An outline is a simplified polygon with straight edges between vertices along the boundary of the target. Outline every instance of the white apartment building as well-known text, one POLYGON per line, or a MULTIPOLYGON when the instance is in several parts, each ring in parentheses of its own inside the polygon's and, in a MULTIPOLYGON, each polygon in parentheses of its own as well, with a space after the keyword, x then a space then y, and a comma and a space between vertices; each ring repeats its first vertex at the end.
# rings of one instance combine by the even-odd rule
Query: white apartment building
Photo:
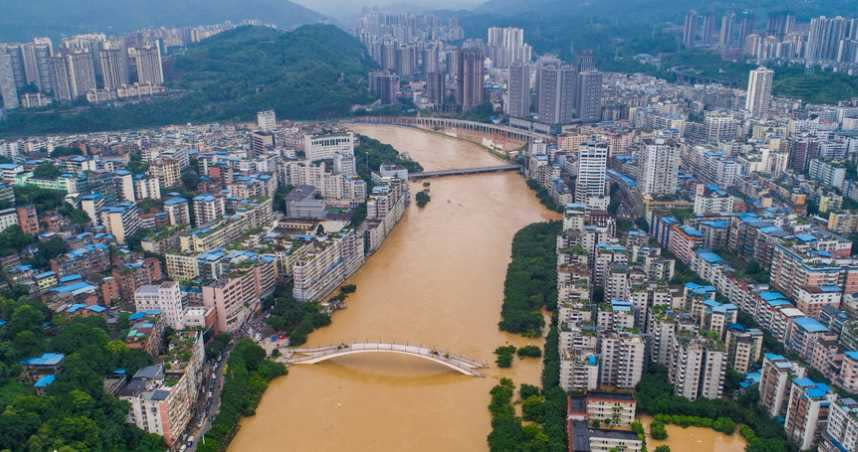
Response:
POLYGON ((645 353, 645 342, 641 335, 624 332, 620 333, 614 331, 601 334, 599 339, 600 345, 600 384, 615 386, 621 388, 634 388, 640 381, 643 372, 645 353))
POLYGON ((354 156, 354 143, 355 140, 353 132, 346 132, 344 133, 329 133, 314 135, 305 135, 304 146, 305 155, 307 159, 313 161, 327 159, 333 159, 336 153, 341 153, 354 156))
POLYGON ((594 197, 606 197, 606 177, 608 150, 608 144, 605 142, 592 140, 582 144, 579 148, 578 154, 578 170, 575 188, 575 202, 586 203, 589 198, 594 197))
POLYGON ((698 336, 685 333, 674 335, 673 340, 673 352, 669 357, 668 376, 669 380, 674 386, 674 394, 692 400, 700 398, 716 399, 722 396, 727 364, 727 354, 723 350, 723 346, 698 336))
POLYGON ((144 285, 138 288, 134 294, 135 309, 138 311, 156 309, 161 311, 162 317, 171 328, 178 330, 185 328, 184 323, 184 307, 180 287, 178 283, 174 281, 166 281, 158 285, 144 285))
POLYGON ((677 189, 680 152, 678 145, 673 141, 660 138, 644 140, 643 148, 641 154, 640 174, 638 180, 638 187, 642 196, 651 195, 674 194, 677 189))

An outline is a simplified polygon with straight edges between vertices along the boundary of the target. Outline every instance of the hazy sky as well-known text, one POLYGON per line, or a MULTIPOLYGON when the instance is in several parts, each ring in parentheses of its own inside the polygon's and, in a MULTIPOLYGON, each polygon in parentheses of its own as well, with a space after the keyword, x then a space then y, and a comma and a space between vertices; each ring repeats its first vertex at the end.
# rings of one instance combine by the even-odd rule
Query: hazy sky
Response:
POLYGON ((363 6, 377 6, 384 7, 392 5, 397 5, 417 10, 422 9, 453 9, 457 8, 468 9, 483 3, 486 0, 291 0, 300 4, 329 16, 339 19, 349 19, 359 12, 363 6))

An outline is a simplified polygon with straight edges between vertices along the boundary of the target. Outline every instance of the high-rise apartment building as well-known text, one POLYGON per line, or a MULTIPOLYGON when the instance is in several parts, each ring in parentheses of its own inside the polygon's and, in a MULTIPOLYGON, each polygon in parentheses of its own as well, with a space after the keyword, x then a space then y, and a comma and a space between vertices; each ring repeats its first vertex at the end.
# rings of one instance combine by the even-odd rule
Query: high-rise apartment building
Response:
POLYGON ((771 100, 772 86, 774 72, 764 67, 761 67, 750 72, 745 109, 750 112, 753 117, 758 118, 765 118, 768 114, 771 100))
POLYGON ((427 86, 426 91, 427 97, 430 102, 437 106, 446 104, 446 74, 441 72, 428 72, 426 78, 427 86))
POLYGON ((831 400, 831 389, 825 384, 815 382, 806 377, 794 379, 791 384, 784 426, 786 436, 796 444, 800 450, 809 450, 813 448, 819 443, 819 439, 826 426, 831 400))
POLYGON ((184 225, 190 225, 190 211, 187 199, 179 197, 168 198, 164 203, 164 209, 168 216, 168 220, 171 226, 184 225))
POLYGON ((530 65, 525 63, 514 63, 509 70, 509 78, 508 99, 506 113, 510 116, 520 118, 527 117, 530 112, 531 103, 530 82, 530 65))
POLYGON ((184 307, 180 287, 178 283, 174 281, 166 281, 158 285, 145 285, 138 287, 134 293, 134 298, 135 308, 138 312, 149 310, 160 310, 162 320, 166 321, 167 325, 176 330, 184 329, 184 307))
POLYGON ((643 144, 641 155, 640 174, 638 180, 638 186, 642 195, 652 195, 673 194, 677 191, 679 160, 680 154, 679 147, 674 141, 661 138, 646 139, 643 144))
POLYGON ((12 55, 4 53, 0 49, 0 97, 2 97, 2 107, 7 110, 18 108, 19 102, 15 77, 12 61, 12 55))
POLYGON ((483 70, 483 54, 479 49, 473 48, 460 49, 457 53, 457 82, 456 99, 463 111, 468 111, 484 103, 483 70))
POLYGON ((577 99, 576 94, 578 86, 578 73, 574 67, 551 62, 539 68, 538 87, 538 104, 537 108, 540 121, 550 124, 563 124, 571 122, 577 117, 576 105, 577 99))
POLYGON ((114 205, 105 207, 101 212, 102 218, 102 223, 110 234, 111 233, 119 244, 125 244, 127 239, 135 234, 140 230, 141 224, 138 208, 132 202, 123 202, 114 205))
POLYGON ((758 401, 760 405, 770 417, 785 416, 789 399, 790 386, 793 379, 804 377, 805 369, 782 356, 770 353, 764 353, 759 386, 760 397, 758 401))
POLYGON ((607 143, 594 140, 590 140, 580 145, 578 153, 578 170, 575 188, 575 201, 585 203, 590 197, 604 197, 606 193, 606 176, 608 149, 607 143))
POLYGON ((696 41, 698 16, 696 10, 690 10, 686 15, 683 24, 682 42, 684 47, 689 48, 693 47, 696 41))
POLYGON ((597 71, 586 71, 578 74, 578 85, 576 91, 577 108, 578 118, 585 122, 597 122, 601 120, 602 80, 602 74, 597 71))
POLYGON ((819 450, 822 452, 832 452, 853 451, 858 450, 858 401, 852 398, 840 397, 831 404, 827 424, 825 431, 822 435, 822 439, 819 450))
POLYGON ((224 217, 225 211, 224 201, 222 197, 217 197, 207 193, 196 195, 193 199, 193 210, 197 228, 198 227, 214 223, 224 217))
POLYGON ((369 90, 371 95, 378 97, 383 105, 391 105, 396 103, 399 91, 400 80, 398 75, 389 71, 374 71, 369 74, 369 90))
POLYGON ((722 16, 719 38, 719 48, 726 49, 730 47, 733 42, 732 37, 735 25, 735 13, 730 12, 722 16))
POLYGON ((55 56, 49 58, 50 76, 50 88, 55 99, 59 101, 72 101, 75 97, 72 89, 70 76, 67 65, 66 60, 63 56, 55 56))
POLYGON ((83 97, 89 91, 96 88, 96 83, 95 68, 92 57, 88 50, 74 50, 66 53, 66 58, 69 76, 74 98, 83 97))
POLYGON ((519 28, 507 28, 491 27, 488 31, 488 36, 487 45, 489 53, 489 57, 492 61, 494 67, 502 69, 508 68, 515 63, 525 64, 530 62, 532 55, 532 49, 529 45, 524 43, 524 30, 519 28))
POLYGON ((831 18, 824 16, 811 18, 805 52, 805 59, 809 65, 822 61, 831 61, 836 59, 841 41, 846 38, 848 30, 848 23, 846 18, 840 16, 831 18))
POLYGON ((104 89, 112 91, 129 84, 129 73, 127 51, 124 46, 119 43, 105 43, 104 47, 98 52, 99 60, 99 65, 104 89))
POLYGON ((639 383, 643 373, 645 353, 645 341, 641 335, 624 332, 617 332, 611 331, 600 335, 599 339, 600 347, 600 384, 615 386, 621 388, 633 388, 639 383))
POLYGON ((718 399, 722 394, 727 365, 727 355, 723 348, 723 344, 718 344, 714 341, 685 332, 677 334, 673 337, 672 352, 669 356, 668 375, 669 380, 674 387, 674 394, 694 401, 699 398, 718 399))
POLYGON ((164 77, 160 46, 156 43, 151 43, 135 49, 135 60, 138 82, 142 84, 163 85, 164 81, 164 77))

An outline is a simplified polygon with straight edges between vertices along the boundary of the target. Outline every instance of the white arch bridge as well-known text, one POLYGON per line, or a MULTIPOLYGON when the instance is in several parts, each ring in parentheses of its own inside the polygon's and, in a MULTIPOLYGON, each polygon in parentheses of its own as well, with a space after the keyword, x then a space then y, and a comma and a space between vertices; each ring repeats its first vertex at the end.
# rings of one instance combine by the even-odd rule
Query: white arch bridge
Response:
POLYGON ((430 361, 440 364, 465 375, 477 377, 482 376, 476 369, 487 367, 481 362, 458 356, 432 348, 415 345, 373 342, 360 342, 358 343, 348 343, 312 348, 303 348, 289 349, 286 353, 286 362, 290 364, 314 364, 344 356, 363 353, 391 353, 411 356, 430 361))

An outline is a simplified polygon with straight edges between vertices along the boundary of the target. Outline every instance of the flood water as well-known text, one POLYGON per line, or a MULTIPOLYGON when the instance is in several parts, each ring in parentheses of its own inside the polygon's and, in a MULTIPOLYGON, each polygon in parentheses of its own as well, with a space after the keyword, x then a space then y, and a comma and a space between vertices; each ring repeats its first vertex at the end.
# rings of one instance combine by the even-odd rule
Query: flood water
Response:
POLYGON ((653 450, 660 445, 667 445, 674 451, 715 452, 745 452, 746 442, 737 430, 732 436, 708 428, 694 427, 683 428, 677 425, 669 424, 665 426, 669 437, 665 440, 654 440, 649 434, 649 426, 653 418, 649 416, 639 416, 638 420, 643 424, 647 437, 647 450, 653 450))
MULTIPOLYGON (((495 368, 493 350, 504 343, 542 345, 542 339, 525 339, 497 331, 505 274, 514 233, 527 224, 558 218, 540 205, 519 174, 503 173, 431 179, 431 202, 422 210, 414 203, 387 240, 350 282, 357 285, 357 292, 348 298, 346 310, 334 313, 333 324, 310 335, 307 347, 365 340, 421 344, 489 363, 483 378, 466 377, 437 364, 411 357, 388 354, 359 354, 314 365, 291 365, 288 376, 271 383, 254 417, 245 419, 229 450, 238 451, 487 451, 486 435, 490 432, 489 390, 502 377, 510 377, 517 383, 539 384, 541 361, 517 359, 511 369, 495 368)), ((417 130, 385 126, 354 126, 356 131, 397 147, 422 164, 426 170, 435 170, 497 165, 500 161, 475 144, 417 130)), ((422 188, 422 182, 412 183, 412 195, 422 188)))

